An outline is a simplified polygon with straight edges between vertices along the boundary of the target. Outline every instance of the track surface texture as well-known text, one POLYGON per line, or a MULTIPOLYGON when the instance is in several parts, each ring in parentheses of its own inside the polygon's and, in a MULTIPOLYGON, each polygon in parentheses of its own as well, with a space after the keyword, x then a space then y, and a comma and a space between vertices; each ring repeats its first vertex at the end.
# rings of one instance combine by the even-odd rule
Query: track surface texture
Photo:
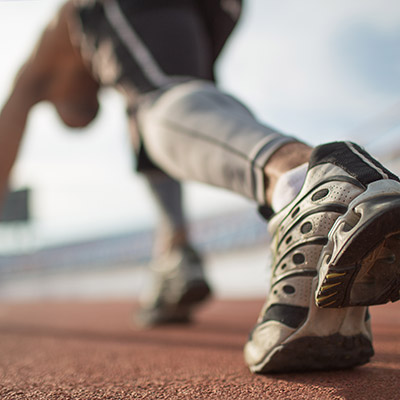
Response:
POLYGON ((242 347, 262 305, 262 301, 244 301, 212 300, 199 311, 195 323, 185 326, 172 326, 143 331, 135 329, 131 321, 131 316, 135 306, 128 302, 65 302, 27 303, 23 304, 5 303, 0 305, 0 400, 77 399, 301 399, 400 399, 400 303, 371 308, 376 355, 368 365, 347 371, 285 374, 266 376, 252 375, 243 363, 242 347))

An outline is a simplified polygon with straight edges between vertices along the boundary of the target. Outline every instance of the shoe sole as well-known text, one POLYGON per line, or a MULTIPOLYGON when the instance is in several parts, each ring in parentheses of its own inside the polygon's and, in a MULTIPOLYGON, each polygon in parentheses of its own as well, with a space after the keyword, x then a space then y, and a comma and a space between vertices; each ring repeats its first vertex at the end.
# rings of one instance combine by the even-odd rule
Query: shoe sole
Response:
POLYGON ((255 373, 265 374, 266 373, 275 373, 315 371, 328 370, 347 369, 362 365, 368 362, 373 355, 374 351, 371 343, 367 338, 360 334, 355 336, 346 337, 339 334, 335 334, 324 337, 303 337, 277 347, 260 363, 250 366, 250 370, 255 373))
POLYGON ((135 318, 136 325, 142 327, 150 327, 159 325, 174 324, 185 324, 191 322, 191 314, 194 307, 195 307, 209 298, 211 294, 211 289, 205 280, 198 279, 187 282, 181 293, 179 298, 175 304, 161 309, 157 308, 145 309, 140 309, 135 318))
POLYGON ((206 281, 202 280, 194 280, 187 283, 182 293, 178 302, 178 306, 192 306, 196 304, 204 301, 210 296, 211 292, 210 288, 206 281))
POLYGON ((316 293, 316 303, 318 307, 327 308, 336 308, 352 306, 366 306, 386 303, 390 301, 394 302, 400 298, 400 186, 398 182, 386 180, 375 182, 369 186, 367 190, 350 204, 347 212, 336 221, 329 234, 328 241, 321 254, 319 270, 319 283, 316 293))

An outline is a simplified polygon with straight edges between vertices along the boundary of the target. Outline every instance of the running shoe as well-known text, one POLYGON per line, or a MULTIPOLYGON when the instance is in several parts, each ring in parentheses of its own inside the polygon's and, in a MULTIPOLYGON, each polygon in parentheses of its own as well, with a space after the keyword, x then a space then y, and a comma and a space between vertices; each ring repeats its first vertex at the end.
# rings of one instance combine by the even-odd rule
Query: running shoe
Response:
POLYGON ((141 300, 139 310, 136 316, 136 324, 143 327, 148 327, 165 324, 190 322, 192 314, 195 308, 209 297, 211 293, 210 287, 205 278, 202 258, 199 255, 191 246, 180 246, 172 249, 167 253, 158 258, 151 267, 150 284, 141 300))
POLYGON ((317 147, 311 157, 305 182, 300 193, 289 205, 271 219, 269 228, 272 238, 272 271, 270 291, 257 323, 244 349, 245 359, 251 370, 258 373, 351 368, 368 362, 373 353, 370 319, 366 305, 398 300, 399 278, 399 254, 395 242, 399 240, 400 224, 400 184, 397 177, 381 165, 358 146, 352 143, 337 142, 317 147), (336 308, 355 305, 360 307, 336 308), (377 268, 388 268, 383 272, 377 268))

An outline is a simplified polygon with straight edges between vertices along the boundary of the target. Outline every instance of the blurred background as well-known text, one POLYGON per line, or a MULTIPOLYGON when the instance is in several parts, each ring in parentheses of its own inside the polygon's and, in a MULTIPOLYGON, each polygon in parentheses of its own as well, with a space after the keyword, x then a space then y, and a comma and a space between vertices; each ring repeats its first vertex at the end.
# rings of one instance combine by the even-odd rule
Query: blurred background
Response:
MULTIPOLYGON (((50 104, 39 104, 30 115, 27 132, 11 180, 13 190, 20 191, 29 188, 29 220, 0 222, 0 300, 15 300, 81 298, 135 298, 146 279, 146 266, 149 261, 155 220, 155 210, 144 181, 132 171, 132 160, 123 100, 114 90, 104 90, 101 95, 101 114, 87 129, 71 131, 64 127, 50 104)), ((301 1, 246 0, 241 22, 218 61, 217 75, 222 88, 240 99, 264 122, 313 144, 340 139, 351 139, 360 143, 396 172, 400 173, 400 3, 396 0, 359 0, 301 1)), ((268 276, 268 238, 265 226, 249 201, 221 190, 187 182, 185 186, 185 204, 190 220, 194 241, 207 257, 209 275, 218 297, 257 297, 265 293, 268 276)), ((0 105, 5 101, 15 74, 30 52, 43 28, 64 0, 0 0, 0 105)))

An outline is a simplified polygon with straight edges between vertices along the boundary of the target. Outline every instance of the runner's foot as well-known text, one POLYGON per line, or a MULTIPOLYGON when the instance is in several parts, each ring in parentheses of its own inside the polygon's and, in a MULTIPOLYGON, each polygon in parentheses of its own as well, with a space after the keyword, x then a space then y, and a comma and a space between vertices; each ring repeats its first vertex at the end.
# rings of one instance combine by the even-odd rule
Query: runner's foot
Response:
POLYGON ((394 244, 400 230, 400 185, 397 178, 355 144, 339 142, 321 146, 315 149, 311 157, 306 179, 300 194, 270 221, 269 229, 273 237, 272 251, 274 256, 270 291, 257 323, 244 350, 246 361, 252 371, 262 373, 301 370, 339 369, 353 367, 368 362, 373 353, 369 316, 366 307, 333 308, 329 309, 317 307, 315 297, 319 306, 339 307, 346 305, 366 305, 399 299, 393 293, 398 292, 399 278, 399 262, 394 244), (387 268, 382 277, 377 267, 386 264, 387 268), (347 267, 336 272, 336 265, 347 267), (350 262, 357 260, 352 270, 350 262), (331 253, 331 264, 326 265, 331 253), (363 265, 367 265, 368 271, 364 272, 363 265))
POLYGON ((209 297, 211 293, 210 287, 205 279, 202 260, 195 250, 188 246, 182 246, 173 249, 167 254, 165 254, 155 262, 151 272, 151 283, 142 300, 140 308, 136 316, 136 321, 138 325, 147 327, 164 324, 190 322, 191 317, 195 308, 209 297))

